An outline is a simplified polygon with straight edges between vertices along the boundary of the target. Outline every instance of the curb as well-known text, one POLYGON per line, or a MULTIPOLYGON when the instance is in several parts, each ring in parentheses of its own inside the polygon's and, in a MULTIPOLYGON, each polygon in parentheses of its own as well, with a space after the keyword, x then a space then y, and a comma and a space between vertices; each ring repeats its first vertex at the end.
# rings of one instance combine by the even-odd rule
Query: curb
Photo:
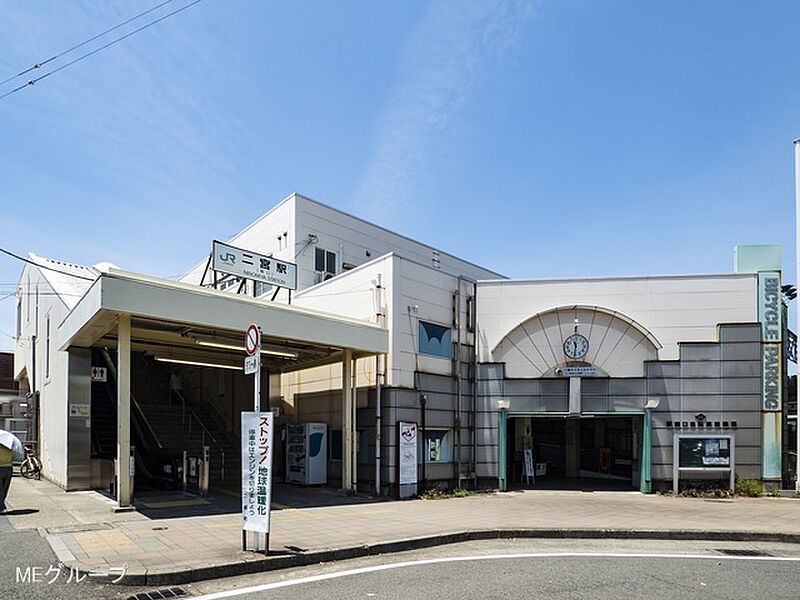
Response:
MULTIPOLYGON (((138 586, 158 586, 184 584, 202 580, 229 577, 306 566, 311 564, 351 559, 390 553, 394 553, 462 542, 504 539, 624 539, 647 540, 724 541, 800 543, 800 534, 737 531, 665 530, 593 529, 551 528, 547 529, 518 529, 466 530, 444 534, 389 541, 343 548, 299 553, 293 553, 261 558, 254 554, 246 559, 228 563, 174 571, 170 571, 131 573, 124 577, 119 585, 138 586)), ((65 566, 78 568, 82 572, 89 571, 74 558, 65 566)))

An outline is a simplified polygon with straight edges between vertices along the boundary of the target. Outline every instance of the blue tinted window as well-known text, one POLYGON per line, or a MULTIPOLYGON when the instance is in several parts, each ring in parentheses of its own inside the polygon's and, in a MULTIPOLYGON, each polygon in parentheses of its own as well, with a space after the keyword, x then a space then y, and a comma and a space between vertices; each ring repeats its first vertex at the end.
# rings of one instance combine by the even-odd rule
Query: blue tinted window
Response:
POLYGON ((447 358, 451 358, 451 332, 450 328, 435 324, 422 321, 419 321, 419 352, 423 354, 427 354, 447 358))

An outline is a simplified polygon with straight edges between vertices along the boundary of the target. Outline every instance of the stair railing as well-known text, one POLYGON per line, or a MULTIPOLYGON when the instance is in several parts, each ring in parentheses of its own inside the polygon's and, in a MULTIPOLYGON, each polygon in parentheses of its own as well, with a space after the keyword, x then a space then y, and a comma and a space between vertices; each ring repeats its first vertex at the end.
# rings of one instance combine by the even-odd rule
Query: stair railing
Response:
MULTIPOLYGON (((205 424, 190 406, 188 412, 188 432, 192 434, 192 423, 194 419, 201 428, 201 446, 205 446, 206 435, 216 447, 220 454, 221 460, 221 480, 225 482, 225 453, 223 447, 205 424)), ((181 391, 177 390, 172 390, 181 399, 182 409, 182 418, 186 411, 186 401, 181 391)))
MULTIPOLYGON (((145 426, 149 435, 159 449, 164 449, 158 437, 143 412, 138 402, 135 398, 132 392, 130 394, 131 405, 137 416, 137 420, 140 420, 145 426)), ((117 379, 117 373, 116 366, 107 349, 102 349, 102 353, 115 382, 117 379)))

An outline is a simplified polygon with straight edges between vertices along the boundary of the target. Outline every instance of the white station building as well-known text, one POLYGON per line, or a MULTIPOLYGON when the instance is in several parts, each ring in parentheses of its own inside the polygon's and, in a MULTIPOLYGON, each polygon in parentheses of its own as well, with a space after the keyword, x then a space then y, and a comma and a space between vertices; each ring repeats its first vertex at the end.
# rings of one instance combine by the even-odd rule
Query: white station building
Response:
POLYGON ((219 257, 203 256, 178 282, 127 272, 108 264, 85 267, 30 255, 19 281, 15 375, 36 406, 34 426, 46 477, 67 489, 113 489, 121 506, 130 503, 133 485, 169 489, 240 485, 240 412, 253 409, 253 376, 243 374, 244 331, 251 322, 263 329, 261 410, 273 410, 281 435, 275 447, 274 478, 391 495, 409 495, 422 486, 498 487, 667 488, 691 480, 759 479, 768 487, 782 484, 788 330, 781 296, 780 251, 776 246, 737 247, 731 274, 511 280, 495 272, 294 193, 231 239, 214 246, 219 257), (219 267, 225 260, 254 262, 279 271, 269 280, 232 275, 238 270, 219 267))

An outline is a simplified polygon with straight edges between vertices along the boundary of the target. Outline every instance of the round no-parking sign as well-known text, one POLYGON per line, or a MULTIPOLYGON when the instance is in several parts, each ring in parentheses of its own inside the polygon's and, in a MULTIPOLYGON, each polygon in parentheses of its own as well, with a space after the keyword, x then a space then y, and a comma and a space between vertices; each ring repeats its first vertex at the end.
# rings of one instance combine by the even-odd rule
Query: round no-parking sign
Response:
POLYGON ((250 324, 246 331, 245 340, 245 348, 248 355, 251 356, 255 355, 261 343, 261 335, 259 329, 256 324, 250 324))

